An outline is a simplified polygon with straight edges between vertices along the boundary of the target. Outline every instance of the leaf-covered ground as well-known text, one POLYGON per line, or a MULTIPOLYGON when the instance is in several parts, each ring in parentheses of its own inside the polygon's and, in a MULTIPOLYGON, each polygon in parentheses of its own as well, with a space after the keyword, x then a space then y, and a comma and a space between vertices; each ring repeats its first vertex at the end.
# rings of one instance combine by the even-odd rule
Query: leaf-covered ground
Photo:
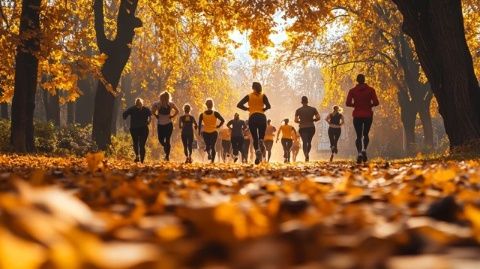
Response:
POLYGON ((84 159, 7 156, 0 156, 0 268, 237 268, 242 269, 265 268, 330 268, 334 269, 361 268, 415 269, 430 268, 480 268, 480 163, 476 161, 440 161, 397 163, 374 163, 367 166, 357 166, 348 162, 249 166, 226 164, 169 164, 163 163, 140 165, 119 161, 102 161, 102 155, 91 155, 84 159))

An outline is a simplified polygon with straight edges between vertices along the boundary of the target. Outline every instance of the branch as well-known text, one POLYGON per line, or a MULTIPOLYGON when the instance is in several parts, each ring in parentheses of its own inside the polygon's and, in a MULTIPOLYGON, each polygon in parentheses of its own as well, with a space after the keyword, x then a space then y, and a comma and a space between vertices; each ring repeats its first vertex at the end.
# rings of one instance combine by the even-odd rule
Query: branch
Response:
POLYGON ((94 0, 94 6, 93 4, 94 14, 94 24, 97 42, 97 45, 101 53, 106 53, 108 49, 108 45, 109 41, 106 36, 105 31, 104 9, 104 7, 103 0, 94 0))
POLYGON ((10 24, 3 10, 3 6, 2 2, 4 2, 0 0, 0 15, 2 19, 5 23, 7 27, 7 30, 11 29, 10 28, 10 24))

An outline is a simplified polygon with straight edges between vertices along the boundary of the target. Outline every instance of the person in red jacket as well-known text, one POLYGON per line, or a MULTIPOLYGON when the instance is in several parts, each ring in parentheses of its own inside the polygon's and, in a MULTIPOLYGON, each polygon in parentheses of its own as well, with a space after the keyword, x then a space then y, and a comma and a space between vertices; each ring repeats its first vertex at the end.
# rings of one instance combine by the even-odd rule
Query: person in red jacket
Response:
POLYGON ((346 106, 354 108, 353 113, 353 122, 356 133, 356 147, 358 152, 357 163, 366 162, 367 160, 367 156, 366 152, 369 142, 369 133, 373 120, 373 112, 372 108, 379 105, 379 102, 375 90, 365 83, 365 77, 363 74, 359 74, 356 79, 358 83, 354 88, 350 90, 347 97, 346 106), (363 137, 363 143, 361 142, 363 137))

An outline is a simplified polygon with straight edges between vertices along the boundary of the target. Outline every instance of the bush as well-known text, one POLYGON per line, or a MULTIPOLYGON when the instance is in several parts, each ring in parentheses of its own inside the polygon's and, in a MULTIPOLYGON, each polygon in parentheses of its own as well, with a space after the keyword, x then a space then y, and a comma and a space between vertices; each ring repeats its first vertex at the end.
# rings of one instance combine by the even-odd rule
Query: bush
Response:
POLYGON ((91 136, 92 132, 92 126, 90 125, 83 127, 77 124, 76 124, 63 127, 57 130, 57 153, 62 154, 70 154, 80 156, 84 156, 89 152, 93 152, 98 150, 96 144, 93 140, 91 136))

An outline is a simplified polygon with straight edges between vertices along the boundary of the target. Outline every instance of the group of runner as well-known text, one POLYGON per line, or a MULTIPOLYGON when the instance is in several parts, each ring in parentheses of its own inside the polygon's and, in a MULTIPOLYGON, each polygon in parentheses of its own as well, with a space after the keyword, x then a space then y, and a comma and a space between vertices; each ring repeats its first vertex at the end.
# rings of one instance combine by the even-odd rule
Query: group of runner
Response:
MULTIPOLYGON (((237 104, 237 108, 249 112, 248 120, 241 120, 238 112, 226 125, 220 132, 220 140, 218 130, 224 126, 225 120, 219 112, 214 109, 214 103, 212 99, 207 99, 205 103, 206 110, 199 115, 198 122, 191 114, 191 105, 185 104, 183 108, 184 114, 179 119, 179 126, 186 159, 185 163, 192 163, 192 157, 195 139, 194 138, 195 130, 203 139, 208 160, 213 163, 216 157, 216 147, 217 141, 221 141, 222 157, 224 161, 231 150, 234 163, 241 157, 243 162, 248 162, 248 152, 252 141, 256 165, 264 160, 270 161, 274 139, 281 142, 284 153, 284 162, 296 161, 296 156, 300 148, 300 139, 302 139, 305 162, 309 161, 312 142, 315 132, 315 122, 320 121, 320 115, 316 108, 308 105, 308 98, 304 95, 301 100, 302 106, 296 110, 294 120, 299 126, 298 131, 289 123, 289 119, 284 119, 275 139, 275 134, 277 130, 266 117, 265 112, 271 108, 268 98, 263 92, 261 84, 255 81, 252 85, 252 92, 246 96, 237 104)), ((179 113, 177 106, 171 100, 169 92, 163 92, 160 96, 159 101, 154 103, 151 110, 145 106, 142 99, 137 98, 134 106, 127 109, 123 114, 124 119, 130 116, 130 131, 132 138, 136 162, 145 162, 145 146, 149 132, 148 126, 153 115, 157 120, 157 129, 158 139, 164 150, 165 161, 169 161, 170 157, 171 145, 170 141, 173 130, 173 120, 179 113)), ((357 85, 349 91, 346 106, 353 107, 353 123, 356 134, 356 147, 358 152, 357 163, 367 162, 367 155, 366 151, 369 143, 369 131, 373 121, 373 112, 372 108, 379 105, 375 90, 366 84, 364 75, 360 74, 357 77, 357 85)), ((330 140, 331 150, 331 161, 338 152, 338 141, 340 137, 342 126, 345 122, 339 106, 334 106, 332 111, 325 120, 329 123, 328 135, 330 140)))

